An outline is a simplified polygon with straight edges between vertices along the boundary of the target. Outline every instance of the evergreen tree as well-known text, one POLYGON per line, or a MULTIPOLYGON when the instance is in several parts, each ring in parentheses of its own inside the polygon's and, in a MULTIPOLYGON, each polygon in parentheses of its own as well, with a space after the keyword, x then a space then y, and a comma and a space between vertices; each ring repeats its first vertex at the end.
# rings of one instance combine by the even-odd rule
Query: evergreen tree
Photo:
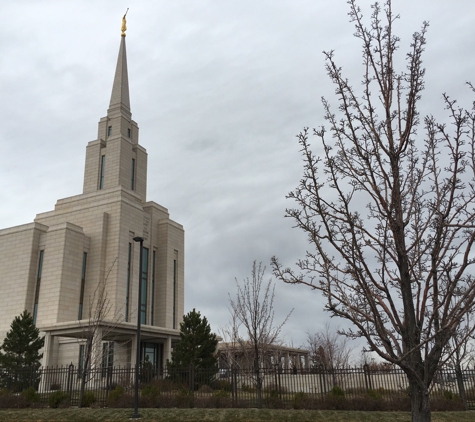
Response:
POLYGON ((21 390, 33 384, 37 384, 39 377, 38 371, 41 364, 40 360, 44 354, 38 352, 44 345, 44 338, 40 337, 39 331, 36 327, 33 321, 33 317, 26 310, 19 316, 15 317, 11 324, 11 328, 0 347, 0 366, 3 370, 2 373, 9 376, 3 378, 1 383, 13 389, 12 381, 16 386, 16 388, 21 390))
POLYGON ((212 380, 217 372, 217 361, 216 354, 218 341, 215 334, 211 333, 211 329, 206 317, 201 317, 200 313, 194 309, 184 316, 183 321, 180 325, 180 339, 176 344, 172 352, 172 361, 167 363, 170 375, 175 379, 179 379, 183 382, 187 382, 190 387, 195 388, 201 384, 209 384, 212 380))

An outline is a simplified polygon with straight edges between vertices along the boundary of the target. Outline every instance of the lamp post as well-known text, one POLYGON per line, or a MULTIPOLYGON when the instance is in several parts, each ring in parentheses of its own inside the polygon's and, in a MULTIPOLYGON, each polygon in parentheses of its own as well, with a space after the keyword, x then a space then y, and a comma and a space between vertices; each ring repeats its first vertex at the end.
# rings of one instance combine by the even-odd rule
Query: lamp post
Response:
POLYGON ((133 238, 134 241, 140 243, 140 252, 139 275, 138 302, 137 315, 137 322, 136 345, 136 353, 135 376, 135 387, 134 408, 134 412, 131 417, 137 419, 141 417, 138 413, 139 388, 139 378, 140 356, 141 319, 141 307, 142 285, 142 276, 143 254, 143 246, 144 238, 139 236, 133 238))

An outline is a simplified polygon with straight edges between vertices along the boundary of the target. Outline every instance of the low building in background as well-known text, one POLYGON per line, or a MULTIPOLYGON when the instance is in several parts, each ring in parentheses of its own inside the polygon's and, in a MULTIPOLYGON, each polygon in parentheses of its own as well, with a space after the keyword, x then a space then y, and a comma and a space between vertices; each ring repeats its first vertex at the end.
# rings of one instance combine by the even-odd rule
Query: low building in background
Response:
MULTIPOLYGON (((283 345, 271 345, 266 345, 266 346, 260 350, 261 358, 261 365, 262 369, 274 369, 276 364, 281 370, 287 370, 291 369, 300 371, 309 368, 309 351, 304 349, 290 347, 283 345)), ((219 363, 220 370, 229 369, 233 365, 242 370, 252 370, 254 366, 254 354, 253 345, 249 342, 222 342, 218 343, 219 363)))

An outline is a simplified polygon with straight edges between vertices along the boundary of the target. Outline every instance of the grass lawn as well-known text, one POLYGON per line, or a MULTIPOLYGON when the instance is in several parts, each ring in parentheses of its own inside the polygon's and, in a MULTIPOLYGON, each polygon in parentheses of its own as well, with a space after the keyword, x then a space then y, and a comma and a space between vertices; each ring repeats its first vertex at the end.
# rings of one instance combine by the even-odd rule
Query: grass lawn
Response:
MULTIPOLYGON (((284 422, 298 421, 307 422, 394 422, 410 422, 411 418, 408 412, 373 412, 339 411, 288 410, 254 409, 147 409, 139 410, 142 417, 141 421, 185 422, 192 421, 221 422, 257 422, 261 421, 284 422)), ((133 409, 72 409, 0 409, 0 421, 16 422, 21 421, 53 422, 58 421, 76 422, 95 421, 129 421, 133 409)), ((475 420, 475 411, 467 412, 433 412, 432 417, 433 422, 471 422, 475 420)))

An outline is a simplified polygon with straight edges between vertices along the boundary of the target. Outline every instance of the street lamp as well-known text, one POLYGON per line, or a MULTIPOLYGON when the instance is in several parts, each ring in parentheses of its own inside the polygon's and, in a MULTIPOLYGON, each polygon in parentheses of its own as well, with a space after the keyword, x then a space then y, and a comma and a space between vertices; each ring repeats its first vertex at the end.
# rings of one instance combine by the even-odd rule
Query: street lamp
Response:
POLYGON ((135 419, 142 418, 138 413, 139 388, 139 377, 140 355, 141 320, 141 307, 142 285, 142 276, 143 254, 143 246, 144 238, 139 236, 133 238, 134 241, 140 243, 140 251, 139 276, 138 301, 137 316, 136 350, 135 378, 135 389, 134 408, 134 412, 131 417, 135 419))

